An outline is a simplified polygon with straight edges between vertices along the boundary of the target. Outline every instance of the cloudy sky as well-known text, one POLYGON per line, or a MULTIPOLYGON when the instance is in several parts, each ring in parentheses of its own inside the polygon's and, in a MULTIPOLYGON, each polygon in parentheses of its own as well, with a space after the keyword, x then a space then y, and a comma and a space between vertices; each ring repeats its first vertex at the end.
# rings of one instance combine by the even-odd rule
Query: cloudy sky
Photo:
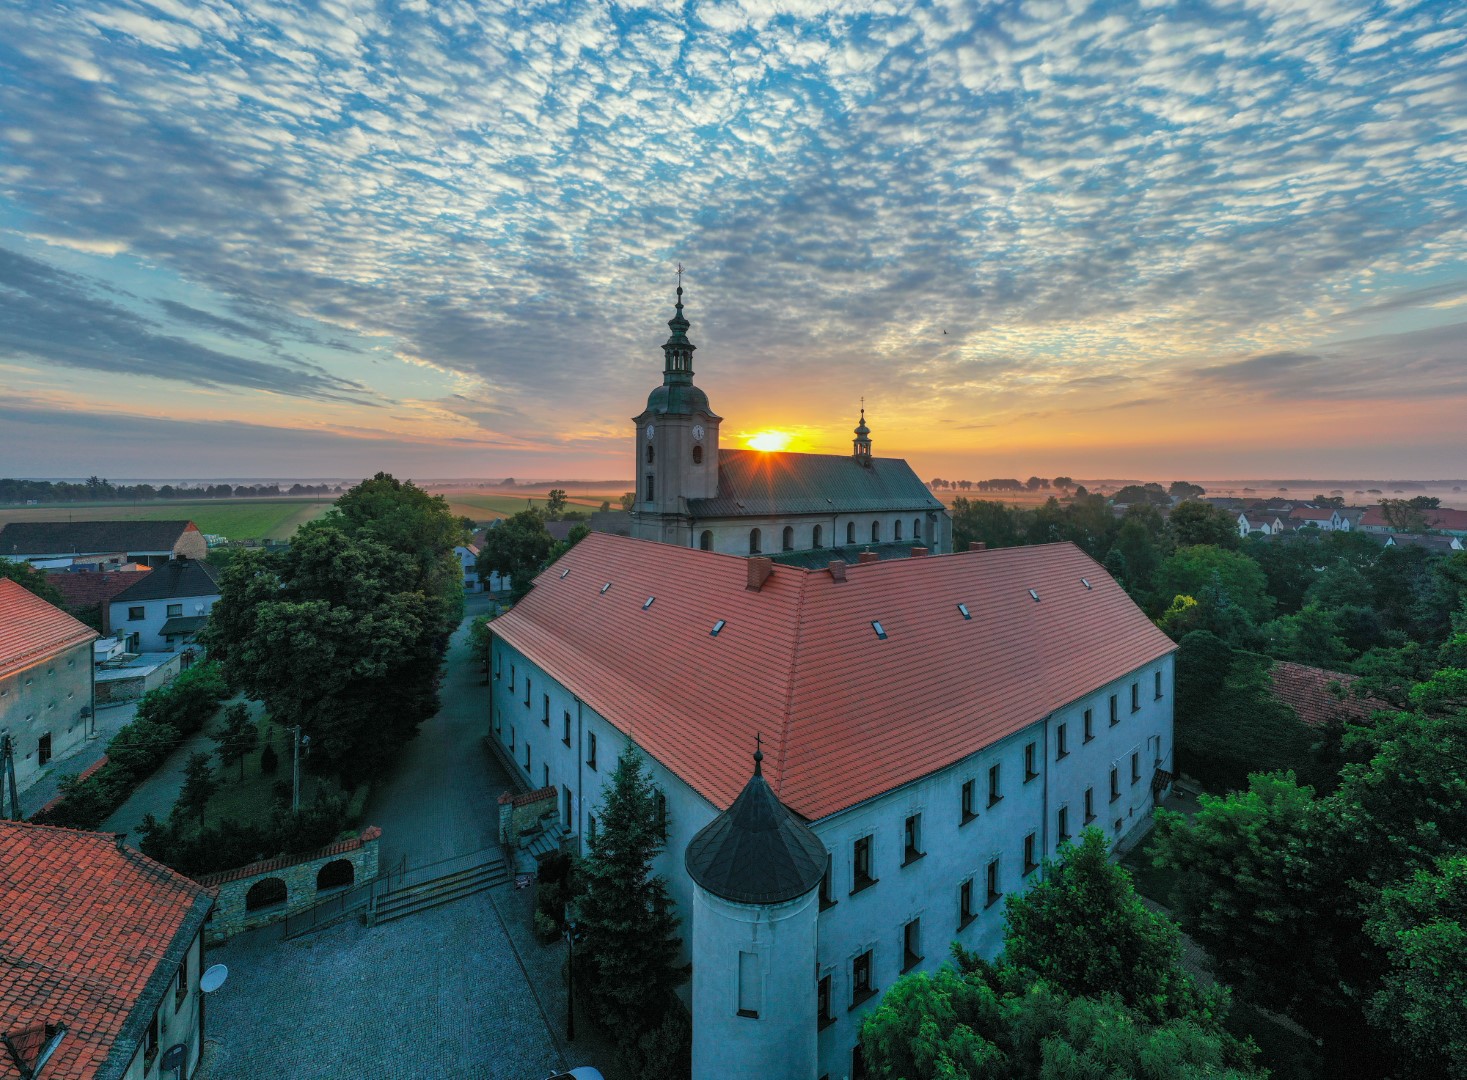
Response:
POLYGON ((630 476, 629 421, 659 377, 676 262, 684 263, 698 377, 734 440, 771 427, 791 431, 805 450, 844 450, 864 395, 878 453, 908 455, 924 475, 1463 476, 1467 466, 1467 5, 1441 2, 939 3, 797 0, 505 4, 451 0, 305 4, 271 0, 52 1, 0 5, 0 475, 349 476, 630 476))

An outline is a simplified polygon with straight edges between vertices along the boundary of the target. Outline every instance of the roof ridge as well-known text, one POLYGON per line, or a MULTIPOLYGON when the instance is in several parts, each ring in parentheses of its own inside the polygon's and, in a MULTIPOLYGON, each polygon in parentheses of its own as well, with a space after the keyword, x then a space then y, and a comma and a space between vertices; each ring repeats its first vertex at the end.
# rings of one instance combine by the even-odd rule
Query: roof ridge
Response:
POLYGON ((781 720, 778 766, 778 784, 771 786, 776 796, 781 795, 785 781, 785 766, 788 756, 788 748, 793 716, 795 688, 804 633, 803 615, 806 595, 812 579, 809 571, 804 571, 804 576, 797 583, 797 599, 794 609, 794 642, 789 654, 784 697, 784 714, 781 720))

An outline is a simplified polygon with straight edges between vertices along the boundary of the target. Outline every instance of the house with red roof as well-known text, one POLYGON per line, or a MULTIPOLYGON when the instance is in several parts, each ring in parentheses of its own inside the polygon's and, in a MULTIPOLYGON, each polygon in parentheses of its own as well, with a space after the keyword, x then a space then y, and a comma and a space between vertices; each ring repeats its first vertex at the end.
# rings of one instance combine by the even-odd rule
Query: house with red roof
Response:
POLYGON ((583 851, 621 750, 633 745, 643 754, 665 809, 666 848, 657 865, 678 904, 693 971, 694 1077, 851 1075, 859 1023, 899 973, 940 966, 953 939, 991 957, 1002 946, 1002 898, 1035 882, 1060 845, 1092 824, 1120 843, 1140 834, 1171 779, 1173 648, 1102 567, 1070 543, 933 555, 911 548, 908 558, 809 568, 594 532, 538 577, 529 595, 491 624, 490 743, 530 788, 556 788, 562 824, 583 851), (758 1050, 771 1044, 785 1050, 776 1062, 758 1050))
POLYGON ((7 578, 0 578, 0 742, 9 741, 15 784, 22 790, 30 786, 56 757, 64 756, 83 742, 95 706, 92 644, 99 636, 96 631, 7 578))
POLYGON ((214 902, 214 892, 125 846, 110 835, 0 820, 0 895, 5 896, 6 914, 0 925, 0 1080, 127 1080, 193 1074, 202 1052, 204 1014, 199 982, 203 966, 202 928, 214 902))
MULTIPOLYGON (((1427 530, 1459 537, 1467 537, 1467 511, 1449 508, 1437 508, 1422 511, 1424 525, 1427 530)), ((1388 533, 1396 531, 1386 518, 1381 506, 1374 506, 1367 509, 1361 518, 1359 527, 1362 531, 1374 533, 1388 533)))
POLYGON ((1346 527, 1337 508, 1330 507, 1294 506, 1287 515, 1287 525, 1294 529, 1311 527, 1326 531, 1335 531, 1346 527))
POLYGON ((47 582, 61 594, 64 608, 68 613, 78 616, 93 609, 99 612, 103 635, 111 634, 108 624, 110 612, 109 607, 111 599, 150 573, 149 568, 130 570, 119 570, 106 572, 50 571, 46 574, 47 582))
POLYGON ((1269 671, 1271 693, 1276 698, 1291 707, 1302 722, 1309 726, 1318 728, 1349 721, 1365 720, 1377 709, 1391 708, 1385 702, 1351 696, 1350 689, 1358 676, 1286 661, 1275 661, 1269 671))

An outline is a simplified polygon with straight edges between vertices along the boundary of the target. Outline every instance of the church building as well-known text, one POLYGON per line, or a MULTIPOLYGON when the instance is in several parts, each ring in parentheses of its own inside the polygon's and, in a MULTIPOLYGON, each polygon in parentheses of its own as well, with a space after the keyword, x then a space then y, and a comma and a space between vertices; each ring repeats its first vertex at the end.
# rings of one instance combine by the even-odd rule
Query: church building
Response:
MULTIPOLYGON (((691 978, 694 1079, 839 1080, 863 1076, 859 1024, 900 974, 940 967, 954 940, 991 958, 1002 946, 1004 900, 1039 880, 1061 844, 1093 825, 1117 842, 1141 829, 1172 779, 1174 647, 1106 571, 1069 543, 930 555, 915 544, 905 559, 831 560, 820 570, 702 549, 687 538, 718 529, 784 527, 777 503, 762 517, 702 517, 698 499, 662 504, 653 489, 640 522, 671 530, 650 540, 594 532, 540 575, 526 598, 492 622, 489 743, 527 786, 554 795, 573 847, 584 854, 622 749, 635 744, 661 796, 665 849, 655 864, 678 908, 691 978)), ((717 454, 716 423, 681 354, 639 425, 639 455, 655 442, 658 469, 678 454, 692 467, 729 459, 717 454)))
POLYGON ((707 395, 693 383, 692 344, 679 285, 670 336, 664 346, 663 382, 650 393, 645 410, 634 419, 637 487, 632 513, 632 537, 744 556, 790 552, 870 548, 886 556, 907 553, 913 545, 935 553, 951 551, 951 522, 946 509, 903 459, 875 457, 863 407, 850 456, 768 452, 720 447, 721 417, 712 411, 707 395))

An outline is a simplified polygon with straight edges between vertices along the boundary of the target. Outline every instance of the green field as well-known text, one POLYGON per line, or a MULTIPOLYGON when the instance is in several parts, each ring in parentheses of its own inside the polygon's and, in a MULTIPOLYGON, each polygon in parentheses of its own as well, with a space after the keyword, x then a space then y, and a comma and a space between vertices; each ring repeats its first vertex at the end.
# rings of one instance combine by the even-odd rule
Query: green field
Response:
POLYGON ((60 503, 43 506, 9 507, 0 508, 0 525, 15 521, 149 520, 192 520, 203 533, 222 535, 236 540, 265 539, 284 540, 290 538, 299 526, 324 514, 332 506, 332 500, 321 498, 177 500, 136 503, 60 503))
MULTIPOLYGON (((521 497, 505 494, 454 492, 443 494, 453 513, 480 521, 508 517, 532 506, 542 510, 549 504, 544 497, 521 497)), ((599 508, 603 499, 590 496, 570 495, 567 500, 569 508, 590 512, 599 508)), ((617 499, 611 498, 613 507, 618 507, 617 499)))

